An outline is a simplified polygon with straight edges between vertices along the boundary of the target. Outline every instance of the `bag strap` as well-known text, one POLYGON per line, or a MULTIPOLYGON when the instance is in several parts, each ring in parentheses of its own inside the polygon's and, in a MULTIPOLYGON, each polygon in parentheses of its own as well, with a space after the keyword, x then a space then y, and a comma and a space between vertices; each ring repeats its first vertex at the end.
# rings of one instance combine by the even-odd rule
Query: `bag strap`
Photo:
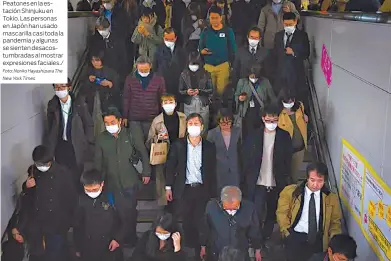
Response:
POLYGON ((107 192, 107 196, 109 204, 114 207, 115 207, 115 201, 114 194, 111 192, 107 192))
POLYGON ((264 104, 260 98, 254 87, 252 83, 250 81, 250 87, 253 94, 257 100, 260 105, 261 109, 262 108, 264 107, 264 104))

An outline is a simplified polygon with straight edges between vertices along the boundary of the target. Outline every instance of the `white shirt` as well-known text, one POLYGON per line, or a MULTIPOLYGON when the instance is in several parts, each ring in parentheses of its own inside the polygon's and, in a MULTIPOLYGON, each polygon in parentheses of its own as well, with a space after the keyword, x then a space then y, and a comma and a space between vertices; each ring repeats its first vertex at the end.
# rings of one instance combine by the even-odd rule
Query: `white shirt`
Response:
POLYGON ((202 185, 202 176, 201 172, 202 160, 202 141, 200 141, 198 145, 194 146, 193 146, 189 140, 187 140, 187 152, 186 183, 184 184, 201 183, 202 185))
MULTIPOLYGON (((287 33, 285 32, 284 32, 284 40, 283 38, 284 42, 284 45, 285 47, 288 39, 287 33)), ((293 37, 293 36, 295 32, 296 28, 295 28, 292 33, 290 40, 291 42, 293 37)))
POLYGON ((249 45, 249 52, 252 53, 252 49, 254 49, 254 55, 257 51, 257 49, 258 45, 254 47, 253 47, 249 45))
MULTIPOLYGON (((202 176, 201 172, 202 160, 202 140, 200 141, 198 145, 194 146, 190 143, 189 139, 187 139, 187 150, 186 179, 185 184, 200 183, 202 184, 202 176)), ((166 186, 165 189, 167 190, 171 190, 171 186, 166 186)))
POLYGON ((272 131, 274 132, 264 132, 263 153, 261 166, 259 176, 257 181, 257 185, 267 186, 268 187, 272 187, 276 186, 276 184, 273 171, 273 157, 274 147, 275 141, 276 131, 272 131))
MULTIPOLYGON (((300 219, 298 223, 294 229, 294 231, 301 233, 308 233, 309 220, 308 222, 309 203, 310 199, 313 192, 306 186, 305 188, 304 203, 302 213, 300 219)), ((316 214, 317 226, 319 230, 319 227, 320 207, 320 200, 321 192, 320 190, 316 192, 314 192, 315 203, 316 209, 316 214)))
POLYGON ((63 140, 67 141, 67 128, 68 118, 71 107, 71 97, 72 96, 68 95, 68 98, 66 102, 64 104, 60 99, 60 102, 62 113, 63 118, 64 122, 63 139, 63 140))

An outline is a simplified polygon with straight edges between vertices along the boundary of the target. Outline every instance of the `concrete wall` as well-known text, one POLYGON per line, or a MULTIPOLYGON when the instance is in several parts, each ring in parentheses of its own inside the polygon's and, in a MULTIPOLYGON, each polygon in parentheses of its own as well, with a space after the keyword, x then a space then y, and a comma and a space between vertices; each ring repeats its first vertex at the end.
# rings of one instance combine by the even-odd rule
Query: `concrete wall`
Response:
MULTIPOLYGON (((326 123, 326 137, 331 156, 334 169, 337 173, 339 183, 339 174, 342 143, 340 139, 344 138, 358 150, 370 163, 386 183, 391 187, 391 53, 390 49, 391 37, 391 25, 336 20, 310 17, 304 18, 306 30, 309 35, 312 51, 313 76, 323 118, 326 123), (320 64, 323 43, 327 48, 333 64, 333 79, 330 89, 327 85, 320 64)), ((345 210, 349 232, 357 241, 359 245, 357 261, 378 260, 353 217, 349 216, 349 212, 345 210)))
MULTIPOLYGON (((27 175, 26 171, 29 165, 32 164, 31 154, 34 147, 41 144, 43 135, 47 101, 54 96, 52 85, 39 85, 41 84, 19 85, 5 84, 0 87, 1 95, 1 229, 2 234, 8 223, 9 218, 13 213, 16 196, 27 175)), ((68 40, 68 75, 71 79, 78 65, 80 56, 85 49, 88 30, 88 25, 91 21, 91 18, 73 18, 68 20, 69 39, 68 40)))

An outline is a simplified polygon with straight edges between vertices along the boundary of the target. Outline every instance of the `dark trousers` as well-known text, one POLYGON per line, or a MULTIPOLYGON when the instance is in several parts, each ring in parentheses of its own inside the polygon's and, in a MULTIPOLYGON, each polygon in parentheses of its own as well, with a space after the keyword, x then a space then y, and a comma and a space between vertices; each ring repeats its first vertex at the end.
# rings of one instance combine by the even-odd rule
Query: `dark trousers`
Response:
POLYGON ((109 243, 105 245, 91 245, 87 247, 82 251, 81 256, 81 261, 123 261, 123 252, 121 248, 122 247, 117 248, 116 250, 112 252, 108 249, 109 243))
POLYGON ((62 165, 67 167, 72 173, 73 178, 74 182, 75 188, 79 192, 83 191, 82 188, 80 181, 80 177, 83 170, 79 167, 77 163, 73 145, 71 140, 65 141, 61 138, 58 141, 55 151, 55 158, 56 162, 62 165))
POLYGON ((299 233, 292 230, 289 235, 285 242, 285 252, 287 261, 301 261, 308 260, 313 254, 317 253, 322 252, 322 247, 323 249, 321 235, 319 235, 315 244, 310 244, 307 242, 308 236, 306 233, 299 233))
POLYGON ((256 185, 254 192, 254 196, 253 200, 258 216, 260 220, 260 225, 262 237, 266 239, 271 237, 276 219, 276 213, 277 207, 278 197, 280 190, 275 187, 270 191, 268 192, 266 186, 260 186, 256 185), (266 221, 262 222, 263 218, 264 216, 266 221), (266 218, 264 214, 266 209, 266 218))
POLYGON ((130 211, 131 215, 130 219, 126 222, 129 222, 129 231, 126 238, 125 237, 125 242, 132 246, 135 245, 137 238, 136 230, 137 222, 137 214, 138 216, 137 207, 137 200, 136 196, 137 196, 138 187, 136 184, 135 186, 128 188, 124 190, 123 195, 124 196, 130 211))
POLYGON ((63 234, 47 234, 43 237, 45 237, 45 251, 44 258, 41 260, 48 261, 68 261, 70 256, 67 241, 67 234, 65 233, 63 234))
POLYGON ((191 248, 195 248, 196 254, 196 258, 199 254, 200 247, 199 238, 199 226, 202 218, 204 214, 207 201, 205 194, 205 188, 201 185, 196 187, 192 187, 188 185, 185 185, 184 192, 181 199, 176 199, 176 211, 177 215, 182 216, 183 222, 184 237, 186 246, 191 248))

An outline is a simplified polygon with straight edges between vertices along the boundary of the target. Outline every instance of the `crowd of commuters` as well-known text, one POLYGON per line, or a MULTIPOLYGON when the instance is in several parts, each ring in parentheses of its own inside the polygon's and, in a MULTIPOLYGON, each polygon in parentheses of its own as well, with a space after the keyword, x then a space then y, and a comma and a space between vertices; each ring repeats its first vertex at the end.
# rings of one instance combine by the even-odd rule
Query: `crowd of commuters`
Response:
POLYGON ((90 65, 81 83, 77 98, 73 95, 71 82, 53 85, 55 96, 49 101, 47 113, 47 131, 44 144, 35 148, 32 154, 33 165, 29 167, 18 206, 8 226, 8 240, 3 244, 4 261, 19 261, 28 252, 29 260, 50 261, 68 261, 73 255, 84 261, 122 261, 124 247, 134 247, 132 261, 186 260, 185 247, 193 251, 195 258, 210 261, 249 260, 249 248, 254 249, 255 260, 260 261, 268 248, 274 228, 278 224, 288 261, 323 260, 338 261, 356 258, 356 246, 353 239, 341 233, 341 213, 338 196, 327 188, 328 170, 324 163, 310 163, 304 174, 300 171, 308 144, 308 89, 304 72, 304 62, 309 56, 310 48, 307 34, 300 29, 299 3, 279 0, 264 4, 250 0, 227 1, 145 0, 141 2, 108 0, 100 2, 82 0, 77 7, 100 12, 90 44, 90 65), (154 222, 151 229, 138 238, 136 231, 137 217, 137 192, 149 183, 154 184, 156 200, 165 210, 154 222), (73 228, 73 249, 68 249, 67 232, 73 228))

